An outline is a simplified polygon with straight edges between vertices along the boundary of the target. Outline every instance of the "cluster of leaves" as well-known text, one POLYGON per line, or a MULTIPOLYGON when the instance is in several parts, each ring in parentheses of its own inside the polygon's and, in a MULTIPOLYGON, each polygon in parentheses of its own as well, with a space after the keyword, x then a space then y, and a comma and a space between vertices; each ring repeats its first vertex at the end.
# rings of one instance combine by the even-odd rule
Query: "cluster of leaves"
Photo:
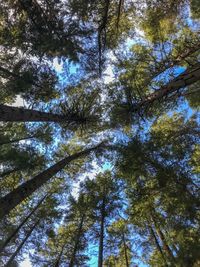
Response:
POLYGON ((0 118, 0 266, 17 266, 28 254, 32 266, 47 267, 77 266, 120 267, 140 266, 173 267, 196 267, 200 265, 199 250, 199 218, 200 130, 199 126, 200 84, 200 47, 199 24, 200 12, 197 0, 144 0, 140 1, 120 0, 2 0, 0 6, 0 118), (72 75, 68 74, 67 66, 76 66, 76 73, 72 75), (107 71, 112 69, 113 79, 106 79, 107 71), (55 67, 55 62, 59 62, 60 72, 55 67))

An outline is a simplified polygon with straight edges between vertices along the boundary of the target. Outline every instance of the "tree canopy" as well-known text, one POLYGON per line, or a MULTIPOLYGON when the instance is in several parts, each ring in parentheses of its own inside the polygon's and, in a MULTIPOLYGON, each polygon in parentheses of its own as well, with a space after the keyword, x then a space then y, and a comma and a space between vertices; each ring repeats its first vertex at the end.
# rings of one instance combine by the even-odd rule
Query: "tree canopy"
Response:
POLYGON ((199 217, 200 139, 200 9, 198 0, 143 0, 139 1, 121 0, 1 0, 0 5, 0 199, 0 266, 17 267, 26 260, 30 266, 49 267, 74 267, 78 266, 119 267, 198 267, 200 263, 199 217))

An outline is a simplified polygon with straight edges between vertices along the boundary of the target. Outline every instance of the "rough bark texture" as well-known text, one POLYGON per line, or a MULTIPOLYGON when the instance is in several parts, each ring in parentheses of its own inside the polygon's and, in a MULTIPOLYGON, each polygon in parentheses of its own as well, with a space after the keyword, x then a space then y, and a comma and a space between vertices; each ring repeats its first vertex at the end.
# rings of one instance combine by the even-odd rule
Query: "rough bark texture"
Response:
POLYGON ((75 265, 75 263, 76 255, 79 243, 82 231, 84 219, 85 217, 84 213, 81 218, 77 233, 77 235, 73 251, 71 259, 69 265, 69 267, 74 267, 75 265))
POLYGON ((172 252, 169 246, 168 245, 164 235, 161 230, 159 226, 156 221, 156 219, 153 213, 151 216, 151 220, 154 224, 156 232, 160 239, 163 245, 163 248, 166 253, 166 255, 167 255, 170 260, 171 258, 171 262, 174 262, 174 257, 172 252))
POLYGON ((105 197, 104 197, 102 202, 101 213, 101 219, 100 232, 99 247, 98 263, 98 267, 102 267, 103 265, 103 248, 104 234, 104 230, 105 214, 105 197))
POLYGON ((35 212, 38 209, 45 199, 47 195, 46 196, 42 198, 36 206, 29 214, 19 225, 7 238, 1 245, 0 248, 0 253, 2 253, 3 252, 5 248, 9 243, 15 236, 19 231, 25 224, 28 220, 35 212))
POLYGON ((40 220, 37 220, 36 222, 30 229, 27 233, 25 237, 16 250, 10 258, 9 260, 5 266, 6 267, 10 267, 11 265, 11 264, 15 258, 19 251, 20 251, 24 244, 30 236, 31 235, 33 231, 36 227, 38 224, 40 220))
POLYGON ((152 226, 149 226, 152 237, 153 236, 155 243, 156 246, 162 257, 164 262, 165 262, 166 266, 168 266, 166 261, 165 256, 161 247, 158 240, 156 235, 154 231, 152 226))
POLYGON ((162 99, 162 98, 167 96, 178 91, 180 89, 190 85, 200 80, 200 63, 197 63, 196 65, 191 68, 189 68, 172 81, 170 82, 166 85, 162 87, 154 93, 150 94, 147 96, 140 102, 134 106, 132 106, 131 111, 134 112, 140 111, 140 109, 144 108, 149 105, 153 103, 154 101, 162 99))
POLYGON ((83 156, 87 156, 91 151, 93 151, 101 146, 102 145, 97 145, 97 146, 90 148, 74 154, 63 159, 49 168, 35 176, 35 177, 22 184, 11 192, 2 198, 0 200, 0 219, 4 217, 6 215, 14 208, 25 199, 31 195, 32 193, 43 185, 48 181, 56 174, 64 168, 67 164, 76 159, 83 156))
POLYGON ((166 251, 166 253, 171 260, 174 261, 174 257, 172 252, 165 239, 164 235, 158 226, 157 228, 156 226, 156 231, 158 235, 162 242, 164 251, 166 251))
POLYGON ((14 122, 63 122, 61 123, 77 122, 77 123, 81 120, 78 117, 69 115, 70 116, 64 115, 54 114, 46 112, 36 111, 38 110, 32 110, 20 107, 14 107, 1 104, 0 107, 0 121, 4 121, 9 122, 7 121, 14 122))

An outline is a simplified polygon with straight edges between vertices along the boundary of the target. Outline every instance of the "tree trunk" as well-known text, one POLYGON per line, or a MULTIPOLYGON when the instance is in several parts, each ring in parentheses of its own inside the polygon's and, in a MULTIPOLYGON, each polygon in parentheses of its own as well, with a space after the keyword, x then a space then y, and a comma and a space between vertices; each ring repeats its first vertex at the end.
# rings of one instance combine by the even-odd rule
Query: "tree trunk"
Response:
POLYGON ((104 230, 105 214, 105 196, 104 196, 102 201, 101 214, 101 219, 100 232, 99 247, 98 263, 98 267, 102 267, 103 265, 103 247, 104 243, 103 245, 104 237, 104 230))
POLYGON ((15 236, 18 232, 25 224, 28 220, 35 212, 40 206, 43 202, 47 196, 46 194, 39 202, 36 206, 29 214, 19 225, 7 238, 3 243, 3 244, 0 245, 0 253, 2 253, 3 252, 5 248, 8 244, 15 236))
POLYGON ((35 134, 36 135, 28 136, 21 138, 10 140, 5 141, 1 142, 0 143, 0 147, 2 145, 9 144, 22 141, 25 140, 37 138, 43 135, 39 135, 35 134))
POLYGON ((74 115, 68 114, 70 115, 62 115, 45 112, 18 107, 9 106, 1 104, 0 105, 0 121, 11 122, 50 122, 71 123, 82 123, 85 119, 80 117, 80 116, 74 114, 74 115))
POLYGON ((81 235, 83 226, 83 222, 84 222, 85 215, 83 214, 81 218, 80 223, 78 229, 77 235, 74 248, 71 259, 69 265, 69 267, 74 267, 76 256, 77 251, 81 235))
POLYGON ((60 171, 69 163, 77 158, 89 155, 90 153, 101 146, 101 144, 100 144, 96 146, 82 151, 74 154, 63 159, 47 169, 26 182, 25 182, 16 188, 11 192, 5 196, 0 199, 0 219, 4 217, 6 215, 14 208, 25 199, 31 195, 32 193, 38 189, 48 181, 56 174, 60 171))
POLYGON ((59 267, 60 262, 63 252, 65 245, 63 245, 58 257, 55 263, 54 267, 59 267))
POLYGON ((127 251, 127 247, 125 237, 125 235, 123 231, 122 236, 123 241, 124 251, 125 257, 126 267, 129 267, 128 256, 127 251))
POLYGON ((25 237, 16 250, 10 258, 6 265, 4 266, 6 267, 10 267, 12 263, 16 256, 23 246, 24 244, 30 236, 31 235, 33 231, 36 227, 38 224, 40 220, 40 219, 36 221, 36 222, 30 229, 27 233, 25 237))
POLYGON ((153 103, 154 101, 162 99, 164 97, 166 97, 171 94, 176 92, 180 89, 190 85, 200 80, 200 63, 197 63, 196 65, 186 70, 181 74, 173 80, 166 85, 161 87, 160 89, 153 93, 148 95, 144 99, 134 106, 132 106, 131 111, 134 112, 140 111, 140 109, 144 108, 153 103))
POLYGON ((161 258, 162 256, 164 263, 165 261, 166 266, 168 266, 167 262, 166 261, 165 256, 161 247, 158 240, 156 235, 152 226, 149 226, 150 231, 153 237, 157 248, 161 255, 161 258))
POLYGON ((166 252, 166 253, 168 256, 172 261, 173 263, 174 261, 174 256, 172 252, 165 239, 164 235, 160 229, 160 228, 155 226, 156 230, 157 233, 163 244, 163 248, 166 252))
POLYGON ((174 256, 172 252, 165 239, 165 237, 156 221, 155 217, 152 213, 151 218, 152 222, 154 223, 155 229, 157 233, 157 234, 162 242, 164 251, 165 251, 168 257, 171 261, 173 264, 174 262, 174 256))
POLYGON ((183 50, 185 51, 181 51, 182 53, 178 55, 174 58, 171 58, 171 59, 167 57, 166 60, 162 61, 162 66, 159 65, 159 62, 158 65, 158 66, 153 73, 152 77, 150 77, 150 79, 154 79, 168 69, 176 66, 177 65, 178 65, 185 60, 190 56, 195 53, 200 49, 200 44, 195 44, 192 48, 192 46, 186 49, 183 50))

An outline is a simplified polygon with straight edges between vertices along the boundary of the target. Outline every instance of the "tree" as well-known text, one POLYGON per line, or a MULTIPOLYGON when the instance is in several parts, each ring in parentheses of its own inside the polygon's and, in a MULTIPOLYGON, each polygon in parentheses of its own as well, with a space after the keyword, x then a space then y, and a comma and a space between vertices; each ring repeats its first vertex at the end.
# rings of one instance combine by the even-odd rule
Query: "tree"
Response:
POLYGON ((40 248, 37 255, 33 255, 32 262, 37 266, 44 263, 44 254, 46 258, 45 264, 47 264, 50 266, 59 266, 66 263, 70 266, 74 266, 78 264, 84 264, 87 259, 87 257, 83 254, 87 246, 87 242, 86 233, 88 225, 87 215, 88 215, 87 211, 88 207, 84 204, 87 204, 86 200, 87 196, 81 194, 77 200, 71 196, 69 199, 69 206, 65 212, 65 217, 63 222, 58 229, 57 232, 50 231, 48 235, 48 239, 44 245, 40 248))
POLYGON ((5 266, 7 267, 11 266, 10 265, 13 261, 20 250, 23 246, 24 244, 30 236, 37 225, 38 225, 39 221, 39 219, 30 229, 27 233, 25 237, 22 241, 21 243, 16 250, 12 255, 9 260, 6 264, 5 266))
POLYGON ((70 114, 70 110, 67 115, 63 115, 55 114, 44 112, 33 110, 23 109, 25 108, 12 107, 4 105, 0 105, 0 117, 1 121, 12 121, 16 122, 19 121, 24 122, 28 121, 33 122, 31 121, 39 122, 41 121, 46 122, 51 121, 49 122, 54 122, 71 123, 75 123, 80 124, 78 123, 83 123, 88 119, 86 118, 82 117, 77 114, 70 114))
POLYGON ((99 266, 139 266, 143 263, 148 266, 167 267, 197 267, 199 263, 199 180, 199 102, 200 68, 199 57, 200 45, 198 0, 150 0, 134 1, 112 0, 1 0, 0 7, 0 112, 0 237, 1 254, 0 265, 16 266, 22 262, 25 255, 29 253, 32 265, 39 267, 86 266, 96 257, 99 266), (108 140, 108 145, 100 144, 101 140, 108 140))
POLYGON ((112 177, 111 173, 107 171, 107 172, 97 175, 95 180, 87 180, 83 185, 84 191, 90 196, 91 202, 92 217, 94 222, 94 226, 93 233, 97 232, 97 238, 99 243, 98 248, 98 265, 99 267, 103 266, 104 253, 105 241, 106 233, 107 221, 109 217, 115 214, 116 209, 120 207, 120 203, 119 202, 120 198, 119 193, 119 185, 114 181, 114 177, 112 177))
POLYGON ((14 236, 15 238, 15 236, 28 220, 37 210, 43 202, 45 200, 46 196, 47 195, 45 195, 34 208, 28 215, 28 216, 24 218, 24 219, 19 225, 6 239, 0 246, 0 253, 1 253, 12 239, 14 236))
MULTIPOLYGON (((122 219, 113 222, 111 226, 108 229, 108 233, 110 237, 110 241, 109 242, 110 246, 114 246, 114 250, 113 254, 117 254, 115 257, 115 262, 116 266, 120 266, 123 265, 127 267, 131 266, 131 255, 130 242, 129 237, 130 231, 128 228, 128 222, 122 219)), ((111 253, 105 262, 108 261, 109 263, 110 259, 112 263, 112 258, 111 253)))
MULTIPOLYGON (((131 221, 139 233, 146 234, 148 238, 148 243, 152 247, 156 246, 156 251, 151 254, 149 263, 153 266, 155 262, 161 266, 181 266, 183 260, 188 266, 199 261, 193 248, 193 242, 196 242, 196 224, 198 200, 198 187, 195 183, 195 176, 191 175, 190 159, 193 154, 194 148, 193 144, 197 142, 198 128, 194 117, 184 123, 182 116, 177 114, 172 117, 165 117, 158 121, 151 127, 150 136, 143 142, 136 138, 129 143, 124 149, 122 153, 123 157, 119 160, 119 175, 127 180, 127 187, 126 192, 130 201, 129 212, 131 221), (190 250, 193 254, 193 263, 190 257, 183 257, 181 251, 184 246, 178 237, 182 235, 182 231, 187 235, 193 234, 190 250), (186 155, 183 152, 187 151, 186 155)), ((184 249, 188 250, 187 245, 184 249)), ((152 250, 148 249, 149 253, 152 250)))
POLYGON ((22 201, 27 197, 29 197, 33 192, 39 188, 49 180, 53 176, 68 164, 72 161, 82 156, 86 156, 91 152, 99 148, 101 144, 96 146, 82 151, 74 154, 65 158, 52 166, 21 185, 17 188, 15 189, 0 200, 1 204, 1 211, 0 216, 1 218, 5 216, 7 214, 22 201))

